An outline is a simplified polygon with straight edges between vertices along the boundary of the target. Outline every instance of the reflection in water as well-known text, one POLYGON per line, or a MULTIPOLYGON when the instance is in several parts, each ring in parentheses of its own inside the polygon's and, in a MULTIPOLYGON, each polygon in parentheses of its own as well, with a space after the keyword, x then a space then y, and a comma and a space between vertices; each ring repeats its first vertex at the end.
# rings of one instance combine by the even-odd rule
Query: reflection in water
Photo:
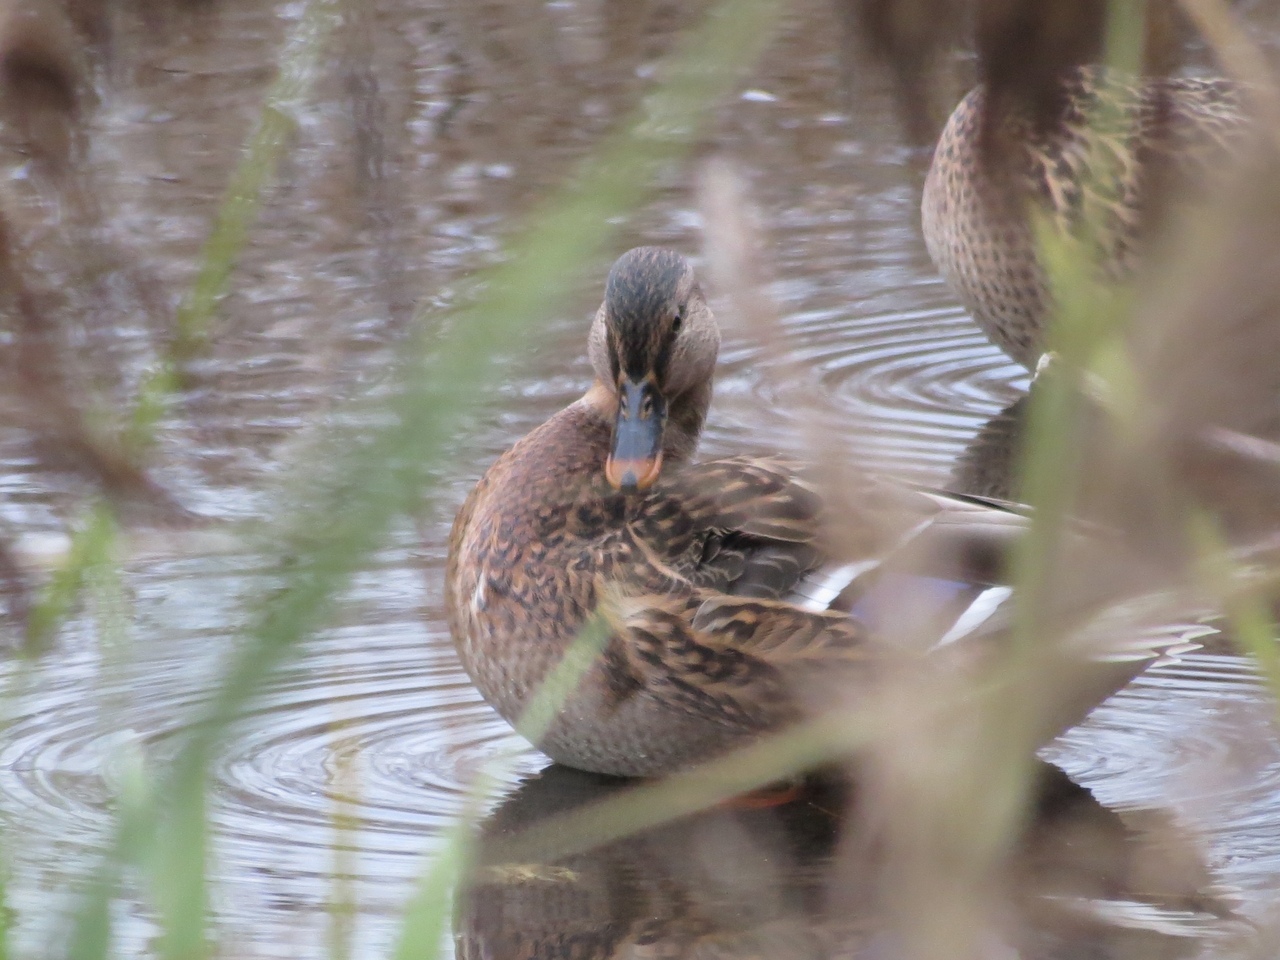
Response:
POLYGON ((958 492, 1001 499, 1017 500, 1016 480, 1029 396, 1022 396, 989 419, 972 439, 958 458, 947 487, 958 492))
MULTIPOLYGON (((459 906, 456 930, 459 957, 481 960, 585 960, 596 957, 893 957, 893 937, 879 899, 884 883, 875 843, 850 834, 857 792, 841 783, 814 780, 797 801, 759 810, 721 806, 580 854, 557 859, 505 859, 502 851, 524 828, 628 789, 625 782, 553 765, 524 783, 484 822, 481 865, 459 906)), ((1018 843, 1000 899, 1000 929, 991 931, 992 947, 1002 944, 1019 957, 1090 960, 1187 957, 1197 954, 1200 937, 1228 930, 1230 909, 1208 887, 1208 876, 1194 843, 1157 811, 1110 812, 1053 766, 1041 767, 1035 818, 1018 843)))

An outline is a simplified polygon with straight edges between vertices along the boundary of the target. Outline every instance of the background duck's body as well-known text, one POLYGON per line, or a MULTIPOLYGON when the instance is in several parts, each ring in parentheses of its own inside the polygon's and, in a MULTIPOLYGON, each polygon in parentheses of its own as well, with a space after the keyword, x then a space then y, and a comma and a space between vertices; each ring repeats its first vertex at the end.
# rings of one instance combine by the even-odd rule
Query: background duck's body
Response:
POLYGON ((1203 78, 1130 79, 1093 67, 1082 67, 1063 77, 1059 113, 1044 124, 1016 105, 994 108, 984 87, 976 87, 959 103, 941 134, 925 184, 922 202, 922 225, 927 248, 940 273, 992 342, 1031 370, 1044 350, 1044 333, 1053 306, 1037 254, 1031 211, 1038 207, 1058 230, 1091 240, 1110 279, 1126 278, 1138 263, 1156 204, 1173 195, 1204 190, 1206 175, 1220 169, 1236 150, 1248 123, 1241 90, 1228 80, 1203 78))

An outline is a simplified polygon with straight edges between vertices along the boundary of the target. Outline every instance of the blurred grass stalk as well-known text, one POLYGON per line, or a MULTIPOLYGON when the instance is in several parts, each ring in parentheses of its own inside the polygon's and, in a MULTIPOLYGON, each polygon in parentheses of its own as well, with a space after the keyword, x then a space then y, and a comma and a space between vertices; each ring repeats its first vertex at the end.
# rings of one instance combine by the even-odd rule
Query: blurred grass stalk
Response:
MULTIPOLYGON (((1187 518, 1190 538, 1195 548, 1199 577, 1213 596, 1220 598, 1232 629, 1232 635, 1243 652, 1252 656, 1264 678, 1280 713, 1280 652, 1277 648, 1275 617, 1265 598, 1275 596, 1275 587, 1259 590, 1240 589, 1240 582, 1249 580, 1248 572, 1233 560, 1219 525, 1202 510, 1187 518)), ((1224 72, 1244 86, 1272 151, 1280 153, 1280 85, 1262 50, 1243 28, 1223 0, 1180 0, 1180 4, 1193 21, 1224 72)), ((1215 226, 1218 234, 1230 227, 1217 218, 1205 228, 1212 233, 1215 226)), ((1221 242, 1221 236, 1210 236, 1214 240, 1221 242)))
POLYGON ((358 864, 358 838, 360 822, 357 810, 360 783, 358 775, 359 739, 346 733, 347 721, 341 718, 332 724, 333 739, 330 748, 334 761, 332 789, 330 892, 328 907, 328 929, 326 934, 329 960, 348 960, 352 955, 355 921, 358 907, 355 874, 358 864))
MULTIPOLYGON (((0 846, 0 960, 8 960, 12 956, 10 930, 10 911, 8 893, 9 871, 8 865, 11 861, 5 854, 4 846, 0 846)), ((2 838, 7 846, 8 837, 2 838)))
MULTIPOLYGON (((174 762, 118 831, 73 921, 68 953, 80 960, 107 956, 111 951, 110 905, 124 864, 139 866, 150 876, 160 908, 163 956, 186 959, 207 956, 206 799, 208 766, 229 728, 302 640, 324 624, 334 601, 397 516, 422 508, 428 468, 438 459, 462 416, 492 383, 494 346, 546 322, 564 304, 585 270, 595 270, 617 223, 650 192, 658 170, 697 142, 707 115, 766 45, 785 6, 780 0, 724 0, 678 46, 632 123, 606 140, 581 169, 575 181, 543 208, 510 246, 507 261, 483 275, 476 300, 428 334, 424 326, 396 371, 402 388, 389 405, 390 418, 337 436, 324 452, 326 467, 303 465, 299 491, 301 507, 274 523, 285 585, 256 604, 253 624, 234 653, 224 678, 180 741, 174 762)), ((255 175, 246 187, 242 182, 225 201, 225 238, 206 245, 200 277, 225 282, 228 266, 243 239, 253 199, 239 191, 259 189, 265 177, 255 175)), ((453 839, 438 854, 441 864, 460 859, 460 839, 453 839)), ((408 948, 416 956, 435 956, 440 943, 419 943, 414 936, 408 948)), ((276 129, 278 104, 269 102, 258 130, 276 129)), ((211 306, 209 289, 201 287, 189 302, 196 311, 211 306)), ((143 398, 138 421, 153 424, 152 399, 143 398)), ((160 377, 157 395, 166 395, 176 384, 160 377)), ((191 336, 195 314, 188 315, 182 335, 191 336)), ((290 48, 306 59, 316 50, 290 48)))
MULTIPOLYGON (((196 280, 176 311, 172 341, 141 384, 134 409, 122 436, 121 450, 136 458, 154 445, 157 427, 181 389, 183 365, 199 353, 208 342, 209 328, 259 208, 262 191, 274 175, 279 160, 297 125, 295 114, 317 78, 328 39, 339 18, 340 0, 311 0, 305 5, 297 28, 284 46, 277 75, 266 94, 263 107, 232 175, 209 236, 202 249, 196 280)), ((32 607, 27 646, 37 651, 58 629, 79 596, 89 568, 102 549, 110 549, 100 541, 112 507, 105 502, 96 508, 88 523, 73 532, 69 553, 32 607)))
POLYGON ((217 211, 212 230, 201 251, 197 277, 176 311, 172 343, 141 386, 129 434, 132 449, 146 449, 154 442, 154 431, 180 389, 183 364, 206 347, 214 314, 221 301, 260 206, 262 192, 274 175, 285 147, 297 128, 296 116, 321 73, 330 36, 339 22, 342 0, 308 0, 296 28, 282 50, 278 74, 268 89, 256 124, 247 141, 217 211))
MULTIPOLYGON (((927 816, 938 822, 963 821, 958 832, 971 838, 954 862, 960 866, 957 875, 941 882, 917 872, 913 911, 918 957, 981 956, 983 944, 973 939, 961 947, 955 936, 963 927, 938 904, 961 905, 959 916, 981 915, 973 898, 990 885, 1002 853, 1024 820, 1029 798, 1031 756, 1021 735, 1052 683, 1063 681, 1044 672, 1045 654, 1064 638, 1052 615, 1051 595, 1061 588, 1065 562, 1063 527, 1070 513, 1081 506, 1088 380, 1105 383, 1109 400, 1106 426, 1117 448, 1157 421, 1125 338, 1142 290, 1133 284, 1104 282, 1110 228, 1105 214, 1121 172, 1099 139, 1085 167, 1093 178, 1081 191, 1086 204, 1079 230, 1068 236, 1032 211, 1040 257, 1057 307, 1047 343, 1058 359, 1053 376, 1040 378, 1030 403, 1020 489, 1035 511, 1031 535, 1020 544, 1014 558, 1015 644, 1008 668, 1010 697, 993 703, 967 764, 951 765, 969 771, 968 788, 927 806, 927 816)), ((1191 578, 1229 618, 1237 641, 1252 655, 1280 700, 1280 660, 1275 651, 1275 626, 1258 591, 1249 586, 1256 575, 1236 562, 1215 520, 1188 502, 1183 516, 1166 518, 1185 526, 1194 556, 1191 578)), ((1270 125, 1278 116, 1274 82, 1263 59, 1219 0, 1184 0, 1228 73, 1251 82, 1259 116, 1270 125)), ((1111 0, 1106 47, 1108 67, 1130 76, 1140 73, 1145 5, 1141 0, 1111 0)), ((1122 115, 1104 96, 1089 123, 1100 131, 1131 129, 1140 120, 1122 115)), ((1125 463, 1123 471, 1159 487, 1168 464, 1125 463)), ((1193 264, 1213 262, 1204 250, 1180 250, 1193 264)), ((1149 444, 1133 443, 1126 448, 1129 459, 1141 458, 1149 444)))
MULTIPOLYGON (((1004 661, 994 667, 998 695, 976 701, 971 721, 952 730, 925 717, 906 716, 894 750, 885 751, 883 816, 889 836, 889 893, 908 957, 929 960, 983 957, 990 948, 994 900, 1009 851, 1026 823, 1032 798, 1036 732, 1043 728, 1045 710, 1063 695, 1057 688, 1077 681, 1060 667, 1066 624, 1053 610, 1060 608, 1069 514, 1077 500, 1081 465, 1083 395, 1079 380, 1098 358, 1117 349, 1130 302, 1126 292, 1102 283, 1102 257, 1109 255, 1103 207, 1114 198, 1115 162, 1098 140, 1083 167, 1095 179, 1080 192, 1088 199, 1079 231, 1067 237, 1028 203, 1041 260, 1056 308, 1047 336, 1047 347, 1061 359, 1061 374, 1041 379, 1030 401, 1019 488, 1034 511, 1030 532, 1017 543, 1013 556, 1013 635, 1004 661)), ((1111 0, 1105 44, 1107 67, 1133 75, 1142 63, 1145 5, 1141 0, 1111 0)), ((1087 121, 1097 129, 1113 130, 1134 120, 1105 104, 1087 121)), ((940 680, 912 694, 964 700, 968 693, 940 680)))
MULTIPOLYGON (((448 927, 451 903, 473 866, 476 845, 475 831, 486 802, 509 772, 515 760, 515 755, 500 754, 485 763, 466 795, 461 810, 457 812, 406 907, 399 940, 394 954, 395 960, 413 960, 438 956, 448 927)), ((516 724, 517 731, 532 743, 540 742, 563 704, 602 652, 609 635, 607 625, 602 617, 596 616, 589 620, 561 660, 548 674, 534 693, 516 724)))
MULTIPOLYGON (((54 572, 49 582, 31 608, 24 650, 29 655, 37 654, 47 647, 79 597, 85 584, 98 572, 100 577, 104 568, 115 563, 114 553, 120 531, 112 507, 104 500, 97 503, 89 510, 82 526, 74 533, 66 559, 54 572)), ((108 632, 114 633, 114 628, 108 627, 108 632)))

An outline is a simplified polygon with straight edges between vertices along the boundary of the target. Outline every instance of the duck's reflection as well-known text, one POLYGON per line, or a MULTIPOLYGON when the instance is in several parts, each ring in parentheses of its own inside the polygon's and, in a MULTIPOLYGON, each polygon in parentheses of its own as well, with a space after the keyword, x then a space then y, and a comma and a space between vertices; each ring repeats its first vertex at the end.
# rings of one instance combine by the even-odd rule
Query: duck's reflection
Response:
MULTIPOLYGON (((1268 532, 1280 529, 1280 472, 1276 468, 1276 452, 1280 439, 1280 417, 1259 426, 1253 434, 1235 429, 1231 423, 1210 421, 1163 426, 1170 436, 1125 433, 1122 423, 1097 404, 1096 398, 1087 395, 1075 422, 1079 459, 1085 466, 1080 479, 1082 496, 1075 512, 1123 534, 1130 544, 1145 545, 1159 556, 1176 540, 1189 512, 1205 510, 1218 522, 1229 543, 1261 544, 1268 532), (1163 505, 1155 492, 1163 489, 1169 503, 1163 505)), ((1013 501, 1024 500, 1019 489, 1021 460, 1032 400, 1040 389, 1038 378, 1030 390, 990 418, 970 441, 957 460, 945 488, 952 492, 1013 501)))
MULTIPOLYGON (((574 855, 537 862, 505 857, 500 850, 531 825, 628 789, 628 782, 553 766, 525 782, 493 812, 484 825, 480 863, 472 887, 461 895, 456 927, 459 957, 492 960, 507 958, 683 957, 888 958, 897 955, 883 917, 882 869, 874 844, 851 837, 856 792, 834 781, 814 781, 793 801, 772 807, 723 806, 574 855)), ((1167 817, 1110 812, 1053 767, 1041 770, 1036 814, 1013 855, 997 938, 998 956, 1038 958, 1171 958, 1198 954, 1209 931, 1222 927, 1229 910, 1208 890, 1208 876, 1194 844, 1171 828, 1167 817)))
POLYGON ((1016 482, 1030 396, 1024 394, 988 420, 969 443, 957 461, 947 488, 955 492, 1014 501, 1019 500, 1016 482))

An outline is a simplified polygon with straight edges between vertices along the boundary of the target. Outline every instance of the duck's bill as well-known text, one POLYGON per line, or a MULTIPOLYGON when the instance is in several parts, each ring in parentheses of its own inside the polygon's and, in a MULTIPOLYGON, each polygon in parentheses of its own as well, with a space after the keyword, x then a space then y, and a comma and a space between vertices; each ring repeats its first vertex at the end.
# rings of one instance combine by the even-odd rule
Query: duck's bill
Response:
POLYGON ((620 404, 613 434, 612 448, 605 467, 606 478, 614 488, 627 492, 646 489, 656 481, 662 467, 662 442, 666 415, 665 400, 648 380, 638 383, 624 379, 619 388, 625 402, 620 404))
POLYGON ((606 477, 613 487, 624 492, 629 492, 648 489, 656 480, 661 470, 662 457, 659 453, 656 457, 643 459, 621 460, 610 456, 606 462, 606 477))

